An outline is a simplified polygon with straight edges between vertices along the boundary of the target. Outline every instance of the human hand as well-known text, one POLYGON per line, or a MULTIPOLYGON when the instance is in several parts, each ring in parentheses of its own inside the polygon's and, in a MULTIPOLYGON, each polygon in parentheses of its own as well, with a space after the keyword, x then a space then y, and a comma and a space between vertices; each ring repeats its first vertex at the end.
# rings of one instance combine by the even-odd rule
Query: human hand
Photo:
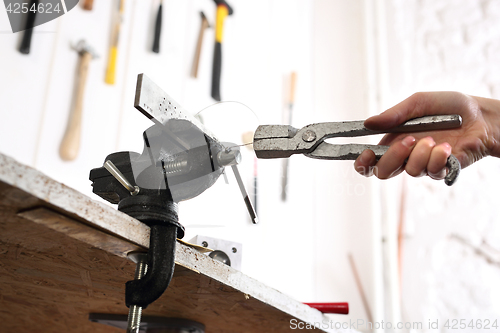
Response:
POLYGON ((367 177, 373 174, 380 179, 390 178, 404 171, 410 175, 416 177, 427 175, 435 179, 443 179, 446 175, 446 163, 449 156, 453 153, 461 163, 462 169, 484 157, 490 155, 500 157, 500 101, 470 96, 456 92, 426 92, 415 94, 379 115, 367 119, 364 124, 367 128, 375 130, 386 130, 399 125, 410 119, 428 115, 455 114, 461 115, 463 122, 461 128, 446 130, 415 133, 411 135, 394 133, 385 135, 379 144, 392 146, 377 162, 374 153, 370 150, 365 150, 357 159, 354 164, 356 170, 367 177))

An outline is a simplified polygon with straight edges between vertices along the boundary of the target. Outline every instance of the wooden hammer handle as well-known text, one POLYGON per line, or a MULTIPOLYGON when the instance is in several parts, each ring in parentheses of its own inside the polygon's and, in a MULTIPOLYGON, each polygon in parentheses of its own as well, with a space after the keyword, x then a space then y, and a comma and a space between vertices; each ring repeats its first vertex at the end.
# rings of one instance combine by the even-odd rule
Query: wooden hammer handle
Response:
POLYGON ((81 56, 78 72, 78 77, 73 108, 70 114, 66 131, 60 146, 59 154, 62 159, 66 161, 74 160, 77 157, 80 145, 81 129, 81 122, 85 85, 87 77, 89 64, 92 58, 91 52, 84 52, 81 56))
POLYGON ((191 71, 191 75, 193 78, 197 78, 200 59, 201 54, 201 50, 203 42, 204 33, 206 29, 209 25, 208 20, 204 19, 203 19, 201 24, 197 42, 196 49, 194 57, 191 71))
POLYGON ((88 11, 92 10, 93 6, 93 4, 94 0, 85 0, 83 3, 83 9, 86 10, 90 10, 88 11))

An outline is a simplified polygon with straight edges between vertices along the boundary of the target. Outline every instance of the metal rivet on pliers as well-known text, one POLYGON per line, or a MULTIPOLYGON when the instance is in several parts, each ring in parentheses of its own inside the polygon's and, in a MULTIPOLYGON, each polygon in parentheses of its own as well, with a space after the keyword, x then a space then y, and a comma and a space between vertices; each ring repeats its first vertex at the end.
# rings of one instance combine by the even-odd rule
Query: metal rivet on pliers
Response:
POLYGON ((311 130, 308 130, 303 133, 302 138, 305 142, 311 142, 315 140, 316 140, 316 134, 315 132, 311 130))

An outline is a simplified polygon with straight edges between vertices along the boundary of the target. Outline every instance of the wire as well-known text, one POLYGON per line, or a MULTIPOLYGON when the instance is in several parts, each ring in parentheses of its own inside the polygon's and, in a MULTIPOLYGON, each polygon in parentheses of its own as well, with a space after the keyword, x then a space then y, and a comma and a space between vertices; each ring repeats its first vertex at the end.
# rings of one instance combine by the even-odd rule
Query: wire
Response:
POLYGON ((201 114, 200 113, 210 108, 219 104, 232 103, 240 104, 241 105, 248 109, 255 117, 257 119, 258 123, 260 123, 260 119, 253 109, 251 108, 247 105, 241 102, 237 101, 221 101, 223 102, 218 102, 208 106, 204 108, 195 114, 194 116, 197 117, 201 114))
POLYGON ((251 145, 254 143, 252 142, 243 144, 239 145, 236 145, 228 147, 224 147, 227 149, 230 149, 238 147, 246 146, 251 145))

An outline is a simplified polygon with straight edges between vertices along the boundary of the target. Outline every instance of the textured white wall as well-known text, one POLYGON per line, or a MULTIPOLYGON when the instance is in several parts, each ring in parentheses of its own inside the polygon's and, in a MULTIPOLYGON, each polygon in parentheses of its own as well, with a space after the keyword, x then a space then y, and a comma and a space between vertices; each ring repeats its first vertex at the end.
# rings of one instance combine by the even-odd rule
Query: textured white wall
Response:
MULTIPOLYGON (((445 329, 443 325, 447 319, 466 319, 467 325, 471 320, 500 319, 500 215, 498 210, 500 178, 500 160, 488 158, 464 170, 457 184, 450 188, 429 179, 406 179, 406 195, 403 215, 406 236, 403 247, 402 276, 402 309, 404 321, 420 321, 424 323, 424 332, 429 319, 434 321, 439 319, 441 332, 457 332, 445 329)), ((500 98, 500 0, 410 0, 406 1, 388 0, 387 5, 387 52, 390 71, 388 75, 389 86, 385 94, 388 107, 417 91, 452 90, 485 97, 500 98)), ((478 332, 479 330, 468 327, 460 332, 478 332)))

